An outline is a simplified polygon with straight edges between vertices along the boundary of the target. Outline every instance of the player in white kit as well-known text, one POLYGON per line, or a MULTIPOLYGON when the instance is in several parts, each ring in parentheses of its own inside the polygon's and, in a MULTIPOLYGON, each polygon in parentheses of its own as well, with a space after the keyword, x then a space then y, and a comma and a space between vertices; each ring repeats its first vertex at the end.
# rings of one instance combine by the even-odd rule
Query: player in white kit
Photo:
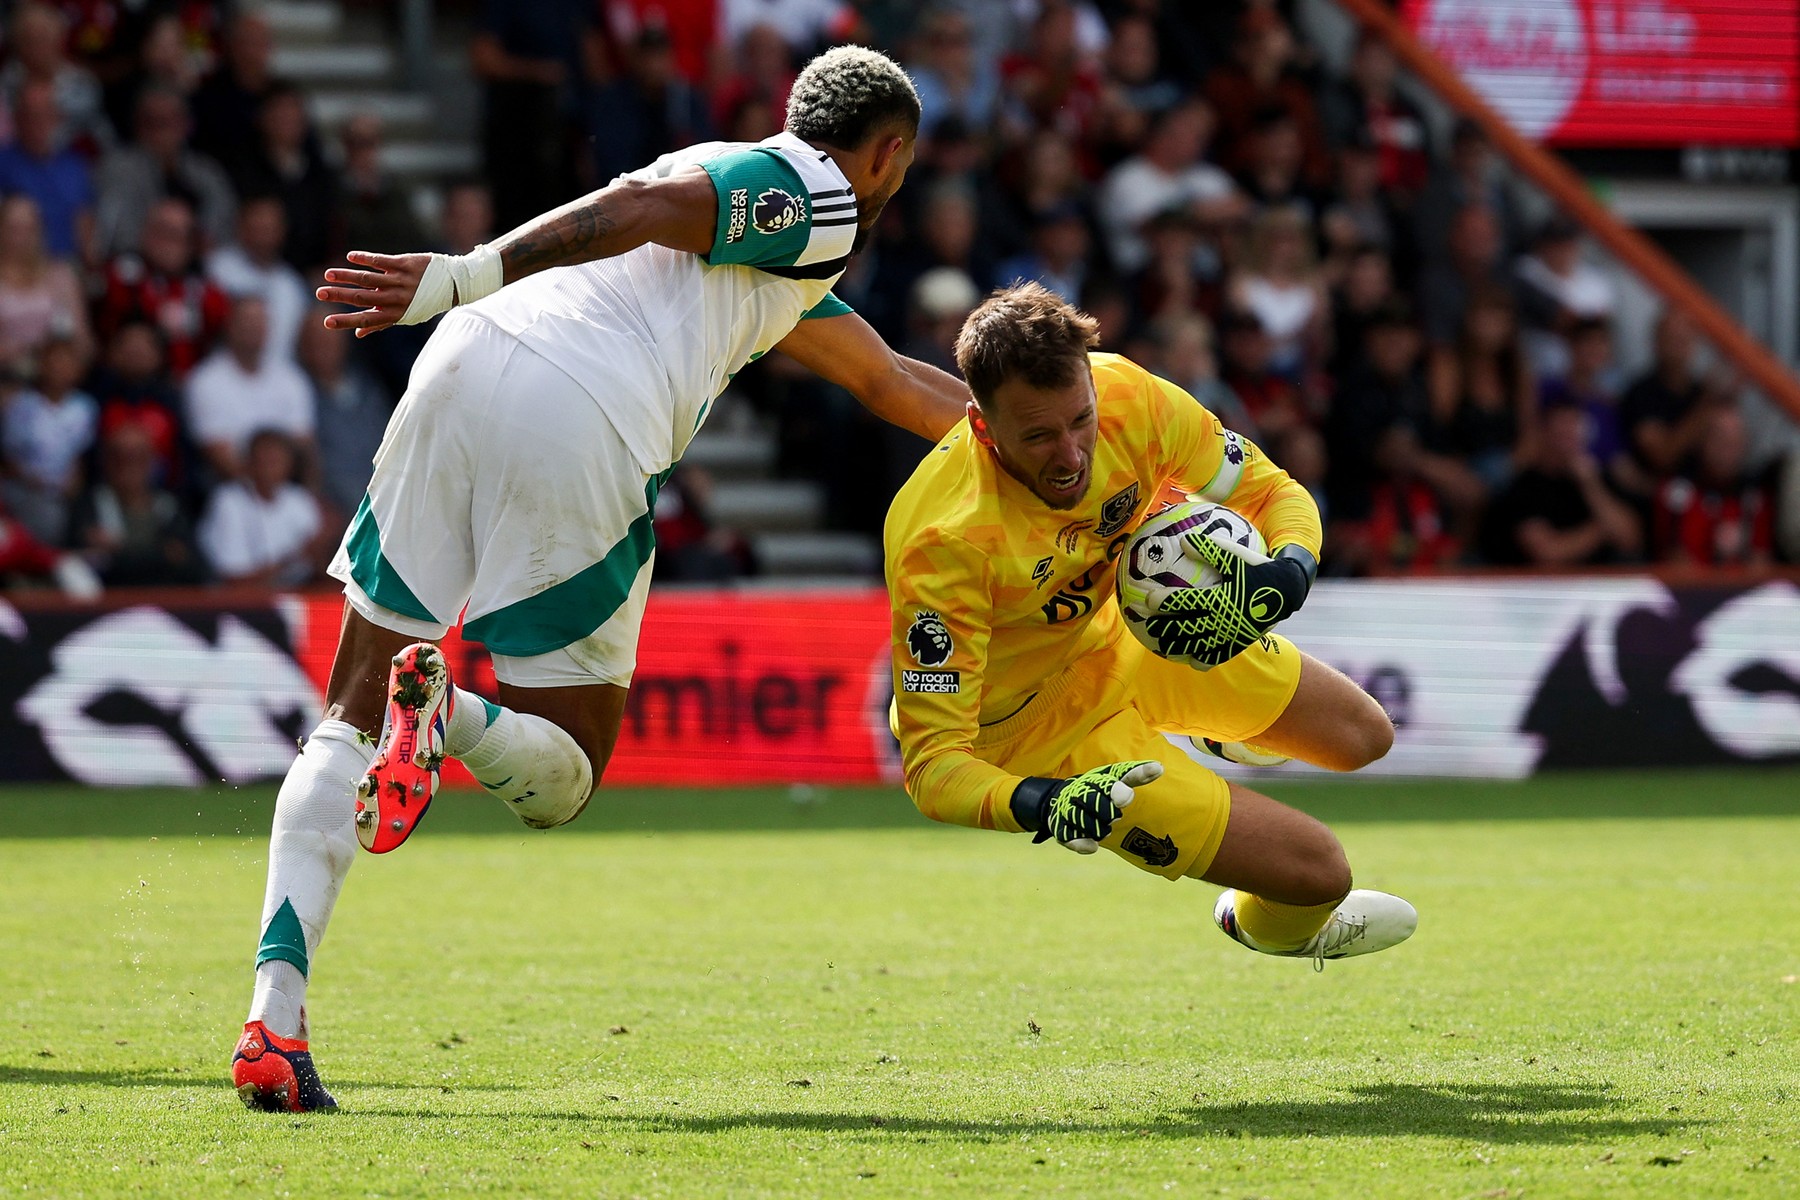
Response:
POLYGON ((252 1007, 232 1062, 236 1091, 250 1107, 293 1112, 334 1106, 309 1057, 303 998, 312 961, 358 844, 382 853, 403 843, 430 802, 442 759, 454 756, 529 825, 546 829, 574 819, 601 778, 620 729, 653 558, 651 515, 657 492, 734 373, 774 347, 854 393, 875 414, 935 441, 962 417, 970 394, 957 378, 893 353, 830 289, 908 171, 920 104, 904 71, 875 51, 843 46, 812 60, 793 85, 785 132, 760 143, 707 143, 669 155, 464 256, 350 254, 354 267, 328 270, 319 298, 355 307, 325 322, 361 335, 447 313, 420 356, 376 457, 373 478, 331 568, 348 599, 324 715, 284 780, 276 807, 252 1007), (461 618, 465 636, 489 648, 499 684, 497 703, 455 687, 434 644, 461 618))

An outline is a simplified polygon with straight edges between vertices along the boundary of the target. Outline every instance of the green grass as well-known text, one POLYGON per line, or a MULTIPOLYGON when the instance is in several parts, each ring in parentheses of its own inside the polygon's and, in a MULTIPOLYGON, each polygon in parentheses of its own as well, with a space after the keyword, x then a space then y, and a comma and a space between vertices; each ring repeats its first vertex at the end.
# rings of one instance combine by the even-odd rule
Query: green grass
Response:
POLYGON ((313 1048, 343 1111, 300 1118, 245 1113, 224 1080, 248 993, 271 793, 111 793, 13 788, 0 794, 0 1195, 988 1196, 1014 1194, 1318 1197, 1768 1197, 1800 1195, 1800 772, 1560 776, 1524 785, 1355 783, 1270 789, 1335 823, 1365 884, 1405 893, 1422 910, 1421 932, 1397 951, 1312 970, 1245 952, 1209 927, 1212 890, 992 834, 929 827, 892 791, 606 793, 576 831, 527 835, 482 797, 447 796, 405 851, 358 863, 315 971, 313 1048))

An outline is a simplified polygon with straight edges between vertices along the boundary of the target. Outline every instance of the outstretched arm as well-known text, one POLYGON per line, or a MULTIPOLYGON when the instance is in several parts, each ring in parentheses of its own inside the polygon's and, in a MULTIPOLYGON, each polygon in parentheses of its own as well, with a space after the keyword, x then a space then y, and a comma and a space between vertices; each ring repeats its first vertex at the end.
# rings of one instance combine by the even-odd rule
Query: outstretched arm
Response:
POLYGON ((698 166, 664 178, 646 181, 625 178, 539 217, 467 255, 419 254, 388 255, 352 250, 346 258, 360 269, 332 268, 325 273, 326 285, 316 290, 319 300, 353 306, 359 311, 332 314, 324 320, 329 329, 353 329, 359 337, 398 323, 415 324, 547 268, 584 263, 622 254, 650 242, 698 254, 712 248, 718 204, 712 178, 698 166))
POLYGON ((895 353, 859 315, 851 314, 802 321, 775 347, 827 380, 849 390, 867 409, 888 422, 936 442, 964 416, 971 396, 966 386, 954 376, 928 364, 895 353))

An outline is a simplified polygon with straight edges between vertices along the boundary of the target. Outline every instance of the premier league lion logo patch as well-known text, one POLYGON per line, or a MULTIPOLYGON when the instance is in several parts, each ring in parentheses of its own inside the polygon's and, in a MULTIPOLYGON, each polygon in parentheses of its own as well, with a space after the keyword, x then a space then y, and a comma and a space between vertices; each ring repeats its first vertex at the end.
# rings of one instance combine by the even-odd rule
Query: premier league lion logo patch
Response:
POLYGON ((1135 512, 1139 499, 1139 486, 1134 482, 1129 486, 1105 501, 1102 506, 1100 519, 1094 530, 1095 536, 1108 539, 1125 527, 1135 512))
POLYGON ((908 629, 906 637, 909 650, 919 665, 928 667, 939 666, 948 661, 953 651, 953 642, 947 628, 937 612, 922 609, 915 614, 915 620, 908 629))
POLYGON ((771 188, 762 192, 756 199, 752 213, 752 223, 755 231, 768 235, 776 234, 792 228, 805 219, 804 202, 799 198, 781 189, 771 188))

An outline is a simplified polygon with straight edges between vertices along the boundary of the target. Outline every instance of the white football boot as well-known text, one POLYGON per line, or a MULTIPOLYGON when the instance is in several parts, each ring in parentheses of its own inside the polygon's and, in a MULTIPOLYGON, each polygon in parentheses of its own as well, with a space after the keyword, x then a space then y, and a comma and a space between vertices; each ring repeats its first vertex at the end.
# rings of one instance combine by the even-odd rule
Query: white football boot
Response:
POLYGON ((1395 946, 1410 937, 1417 927, 1417 911, 1408 901, 1388 893, 1364 889, 1351 890, 1334 911, 1322 929, 1302 947, 1288 950, 1270 950, 1256 943, 1238 925, 1235 910, 1235 889, 1228 889, 1219 897, 1214 910, 1214 922, 1230 937, 1253 950, 1270 955, 1313 959, 1315 971, 1323 971, 1325 960, 1369 954, 1395 946))

